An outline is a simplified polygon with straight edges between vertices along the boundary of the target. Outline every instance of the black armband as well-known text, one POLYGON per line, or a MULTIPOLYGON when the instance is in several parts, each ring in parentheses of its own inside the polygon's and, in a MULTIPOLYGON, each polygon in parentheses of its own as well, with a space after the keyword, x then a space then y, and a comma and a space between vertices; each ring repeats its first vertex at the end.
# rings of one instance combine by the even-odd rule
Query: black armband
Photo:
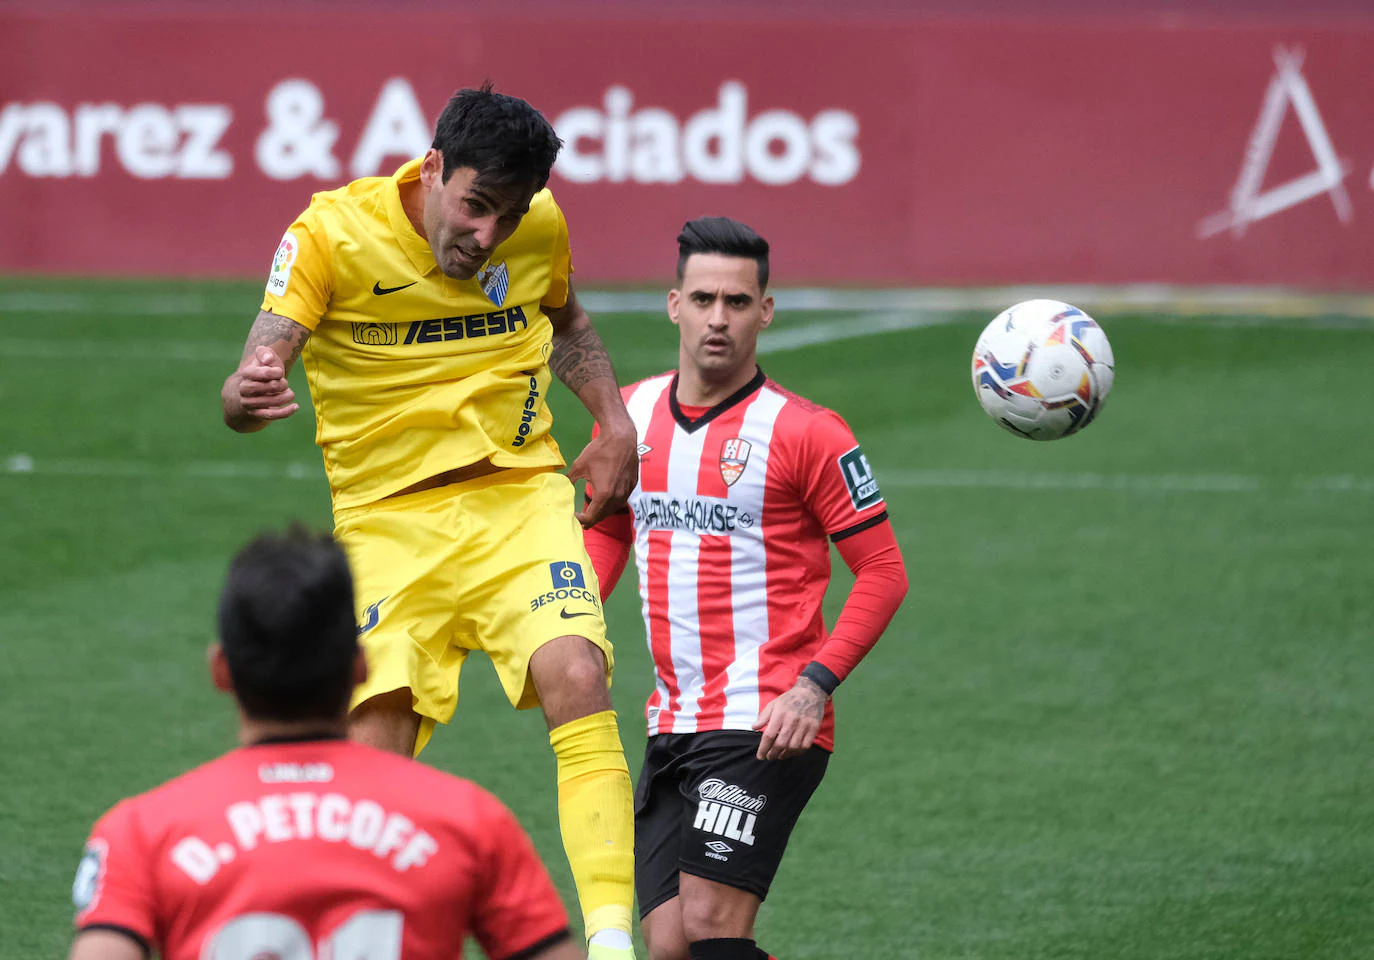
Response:
POLYGON ((812 661, 805 667, 800 676, 810 680, 823 690, 828 696, 832 694, 841 681, 832 671, 818 662, 812 661))

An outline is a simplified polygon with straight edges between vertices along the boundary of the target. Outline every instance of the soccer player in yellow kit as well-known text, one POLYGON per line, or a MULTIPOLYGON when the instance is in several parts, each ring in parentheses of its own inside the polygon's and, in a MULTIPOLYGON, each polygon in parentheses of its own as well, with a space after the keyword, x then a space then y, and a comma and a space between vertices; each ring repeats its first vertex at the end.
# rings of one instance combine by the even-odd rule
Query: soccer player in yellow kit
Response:
POLYGON ((424 747, 436 722, 448 722, 455 709, 460 668, 470 650, 488 653, 515 708, 542 707, 557 760, 560 828, 580 898, 591 959, 631 958, 633 831, 631 783, 608 690, 613 661, 596 583, 579 528, 619 509, 637 480, 636 438, 604 347, 571 289, 567 222, 545 186, 560 143, 548 121, 524 100, 492 92, 489 85, 456 93, 439 118, 432 149, 390 177, 365 178, 317 195, 281 240, 241 361, 221 391, 226 424, 250 433, 299 409, 285 377, 298 356, 303 358, 332 497, 337 537, 348 553, 356 581, 360 640, 367 654, 370 678, 354 693, 350 723, 352 738, 408 755, 424 747), (563 476, 546 400, 552 370, 579 398, 599 423, 599 433, 563 476), (573 479, 588 478, 594 499, 575 515, 573 479))

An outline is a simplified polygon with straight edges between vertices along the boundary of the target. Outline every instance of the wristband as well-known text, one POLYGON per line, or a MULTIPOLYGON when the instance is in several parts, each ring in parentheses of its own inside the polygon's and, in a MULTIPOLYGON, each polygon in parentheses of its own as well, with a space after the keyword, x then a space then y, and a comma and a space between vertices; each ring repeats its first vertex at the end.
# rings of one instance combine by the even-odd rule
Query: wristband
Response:
POLYGON ((810 680, 823 690, 828 696, 832 694, 841 681, 832 671, 818 662, 812 661, 805 667, 800 676, 810 680))

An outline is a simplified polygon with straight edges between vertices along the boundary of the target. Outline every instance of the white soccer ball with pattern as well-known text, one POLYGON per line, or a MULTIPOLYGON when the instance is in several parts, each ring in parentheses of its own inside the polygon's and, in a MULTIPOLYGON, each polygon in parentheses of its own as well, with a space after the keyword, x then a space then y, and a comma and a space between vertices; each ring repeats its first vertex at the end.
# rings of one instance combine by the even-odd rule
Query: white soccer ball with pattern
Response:
POLYGON ((1057 300, 1038 299, 1021 302, 1003 311, 987 325, 975 345, 972 364, 972 380, 981 406, 1001 427, 1019 436, 1035 440, 1053 440, 1078 432, 1092 422, 1102 408, 1114 380, 1114 356, 1103 329, 1082 310, 1057 300))

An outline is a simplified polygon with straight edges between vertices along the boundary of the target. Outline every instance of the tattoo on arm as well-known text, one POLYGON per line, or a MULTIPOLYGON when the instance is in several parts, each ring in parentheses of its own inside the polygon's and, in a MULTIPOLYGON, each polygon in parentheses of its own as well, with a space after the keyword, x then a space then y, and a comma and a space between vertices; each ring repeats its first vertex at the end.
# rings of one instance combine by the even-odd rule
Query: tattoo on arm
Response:
POLYGON ((258 346, 270 346, 279 342, 286 342, 289 347, 289 354, 284 365, 288 371, 299 356, 311 332, 308 328, 290 319, 265 311, 260 311, 249 333, 243 356, 247 358, 253 354, 258 346))
POLYGON ((820 687, 808 678, 802 678, 794 689, 797 712, 815 719, 822 719, 828 696, 820 687))
POLYGON ((601 339, 594 328, 589 325, 555 338, 550 365, 555 374, 575 395, 590 381, 606 376, 614 381, 615 375, 609 356, 601 339))

